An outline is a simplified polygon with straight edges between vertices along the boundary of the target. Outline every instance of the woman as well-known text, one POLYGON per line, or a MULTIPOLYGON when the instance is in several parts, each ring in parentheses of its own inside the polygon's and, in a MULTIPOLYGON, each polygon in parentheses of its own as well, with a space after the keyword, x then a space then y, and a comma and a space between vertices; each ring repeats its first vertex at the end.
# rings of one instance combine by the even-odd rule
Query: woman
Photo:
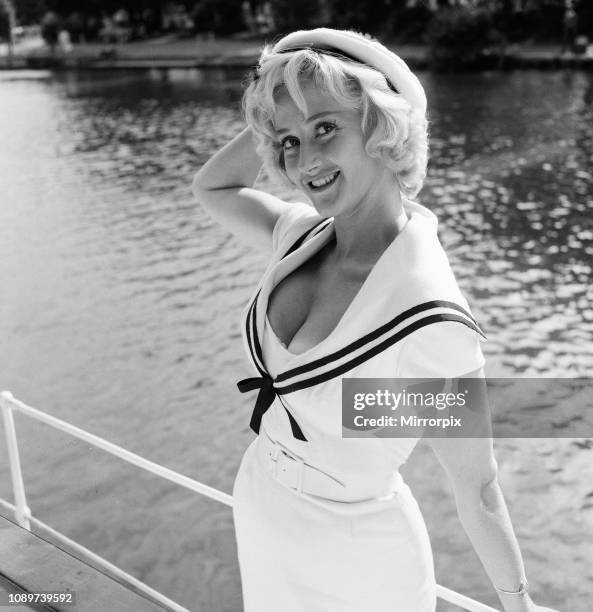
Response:
MULTIPOLYGON (((342 439, 341 377, 480 377, 483 364, 478 328, 459 289, 437 238, 435 215, 409 199, 419 193, 425 174, 427 154, 426 99, 421 85, 402 60, 377 42, 352 32, 319 29, 291 34, 263 52, 256 75, 243 97, 248 127, 218 153, 195 175, 194 195, 214 218, 247 242, 270 253, 270 264, 243 316, 244 342, 257 376, 238 383, 241 391, 259 390, 250 425, 258 435, 244 455, 234 487, 234 511, 245 611, 256 612, 435 611, 433 560, 425 526, 416 502, 398 472, 418 439, 342 439), (253 188, 262 161, 270 174, 301 190, 313 204, 287 203, 253 188)), ((546 610, 535 606, 528 595, 522 560, 498 483, 491 438, 429 440, 453 484, 459 516, 497 591, 506 612, 546 610)))

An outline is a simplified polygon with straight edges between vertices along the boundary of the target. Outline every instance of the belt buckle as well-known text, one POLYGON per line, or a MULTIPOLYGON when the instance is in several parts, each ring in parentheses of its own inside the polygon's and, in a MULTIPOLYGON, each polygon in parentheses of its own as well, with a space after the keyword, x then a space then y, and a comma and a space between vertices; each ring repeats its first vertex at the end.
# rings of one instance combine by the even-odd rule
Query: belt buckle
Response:
POLYGON ((306 463, 302 457, 294 453, 280 443, 276 442, 274 446, 276 452, 275 463, 275 475, 278 479, 278 453, 280 452, 290 460, 296 461, 297 466, 297 477, 296 490, 298 494, 303 494, 304 472, 306 463))
POLYGON ((297 464, 297 483, 296 490, 299 495, 302 495, 303 491, 304 474, 305 466, 305 462, 303 458, 290 454, 289 457, 294 460, 297 464))
POLYGON ((275 464, 274 469, 275 474, 276 472, 278 459, 279 453, 280 455, 281 450, 279 446, 276 442, 270 440, 272 443, 272 449, 268 451, 268 457, 269 455, 271 461, 275 464))

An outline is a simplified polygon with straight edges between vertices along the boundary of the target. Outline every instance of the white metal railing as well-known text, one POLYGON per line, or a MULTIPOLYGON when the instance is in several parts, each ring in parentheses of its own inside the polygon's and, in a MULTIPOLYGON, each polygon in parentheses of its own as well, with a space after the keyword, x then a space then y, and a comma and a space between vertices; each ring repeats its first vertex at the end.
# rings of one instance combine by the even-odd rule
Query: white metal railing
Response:
MULTIPOLYGON (((2 391, 0 395, 0 404, 4 424, 14 498, 15 503, 11 504, 0 498, 0 506, 14 513, 15 519, 21 527, 30 530, 32 524, 73 549, 84 558, 102 568, 133 589, 176 612, 190 612, 188 610, 93 552, 69 538, 33 516, 27 504, 24 483, 21 470, 17 439, 13 413, 18 412, 75 437, 140 468, 166 479, 176 484, 232 507, 233 503, 232 496, 164 467, 77 427, 34 408, 14 398, 10 391, 2 391)), ((437 596, 470 612, 499 612, 498 610, 443 586, 437 584, 437 596)))

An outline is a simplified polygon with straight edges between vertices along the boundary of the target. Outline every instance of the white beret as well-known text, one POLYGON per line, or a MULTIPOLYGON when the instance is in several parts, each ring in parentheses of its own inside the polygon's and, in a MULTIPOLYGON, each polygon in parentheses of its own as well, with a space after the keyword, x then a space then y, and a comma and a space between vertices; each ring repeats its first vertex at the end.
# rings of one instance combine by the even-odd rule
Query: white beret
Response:
POLYGON ((274 45, 272 51, 277 54, 309 48, 315 51, 342 54, 345 58, 357 61, 377 70, 383 74, 391 86, 409 102, 411 106, 425 114, 427 104, 426 97, 423 87, 418 79, 402 59, 379 42, 372 40, 354 32, 327 28, 316 28, 318 29, 296 31, 284 37, 274 45))

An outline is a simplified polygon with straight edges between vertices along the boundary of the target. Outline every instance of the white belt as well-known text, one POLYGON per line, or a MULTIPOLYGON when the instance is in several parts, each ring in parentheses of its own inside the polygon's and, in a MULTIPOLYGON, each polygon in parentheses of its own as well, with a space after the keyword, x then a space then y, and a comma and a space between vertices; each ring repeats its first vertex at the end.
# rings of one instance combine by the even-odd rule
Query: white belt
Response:
POLYGON ((268 470, 277 481, 300 494, 307 494, 333 501, 350 502, 366 501, 394 493, 396 480, 402 478, 397 472, 386 490, 375 496, 370 496, 366 494, 355 496, 344 483, 337 478, 305 462, 303 458, 297 455, 282 444, 272 440, 262 426, 257 444, 258 451, 268 470))

